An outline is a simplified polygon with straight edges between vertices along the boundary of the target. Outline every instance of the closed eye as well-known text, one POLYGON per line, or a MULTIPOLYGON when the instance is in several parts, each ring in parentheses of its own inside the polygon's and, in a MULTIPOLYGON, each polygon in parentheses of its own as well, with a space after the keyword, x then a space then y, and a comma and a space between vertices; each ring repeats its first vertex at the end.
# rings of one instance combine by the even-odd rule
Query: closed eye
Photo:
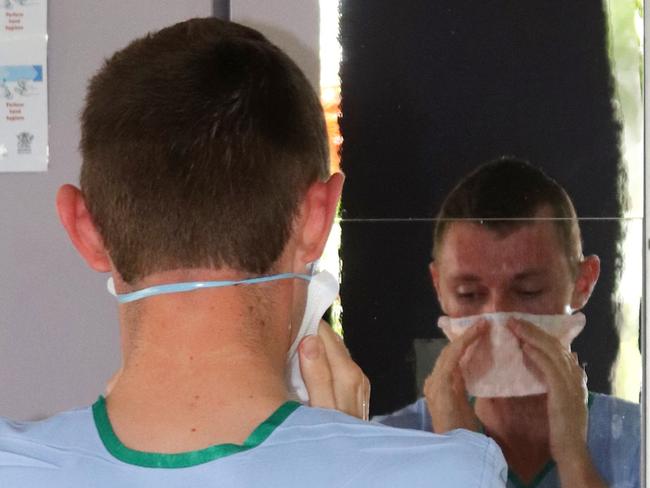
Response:
POLYGON ((475 300, 480 298, 485 294, 483 294, 479 292, 457 292, 456 295, 457 298, 462 301, 470 301, 475 300))

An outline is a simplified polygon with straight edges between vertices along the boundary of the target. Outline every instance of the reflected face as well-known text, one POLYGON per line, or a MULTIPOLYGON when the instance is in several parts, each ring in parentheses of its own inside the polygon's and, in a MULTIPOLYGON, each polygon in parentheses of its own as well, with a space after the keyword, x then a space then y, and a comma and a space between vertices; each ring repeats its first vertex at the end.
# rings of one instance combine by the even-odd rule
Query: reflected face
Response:
POLYGON ((535 221, 505 233, 490 229, 478 223, 456 222, 449 226, 437 254, 435 262, 431 264, 431 272, 438 298, 445 313, 451 317, 459 317, 494 312, 521 312, 537 314, 564 314, 582 306, 576 291, 576 282, 570 270, 568 259, 563 251, 555 225, 548 221, 535 221))

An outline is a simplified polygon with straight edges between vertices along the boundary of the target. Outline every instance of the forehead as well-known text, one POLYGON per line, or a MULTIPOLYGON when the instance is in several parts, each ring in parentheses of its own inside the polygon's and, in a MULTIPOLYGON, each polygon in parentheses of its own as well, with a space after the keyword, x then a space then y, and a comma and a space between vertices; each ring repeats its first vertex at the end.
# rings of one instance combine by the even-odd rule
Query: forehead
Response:
POLYGON ((555 224, 550 221, 533 221, 507 230, 493 229, 479 223, 469 222, 455 222, 449 225, 445 233, 436 257, 436 263, 441 272, 458 274, 485 275, 519 274, 531 272, 544 273, 569 273, 569 267, 555 224))

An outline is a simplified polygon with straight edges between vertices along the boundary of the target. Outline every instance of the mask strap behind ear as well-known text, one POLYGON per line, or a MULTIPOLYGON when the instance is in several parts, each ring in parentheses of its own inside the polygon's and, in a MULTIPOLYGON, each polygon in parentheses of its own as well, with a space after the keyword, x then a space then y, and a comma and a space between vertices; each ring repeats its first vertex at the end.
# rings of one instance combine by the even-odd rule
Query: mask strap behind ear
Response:
POLYGON ((274 281, 286 279, 300 279, 311 282, 312 276, 306 274, 288 273, 281 273, 283 274, 270 275, 240 280, 204 281, 173 283, 153 286, 132 292, 123 294, 117 294, 115 289, 113 277, 110 277, 107 282, 107 288, 109 293, 117 298, 119 303, 127 303, 153 296, 172 293, 187 292, 207 288, 217 288, 231 286, 259 284, 274 281))

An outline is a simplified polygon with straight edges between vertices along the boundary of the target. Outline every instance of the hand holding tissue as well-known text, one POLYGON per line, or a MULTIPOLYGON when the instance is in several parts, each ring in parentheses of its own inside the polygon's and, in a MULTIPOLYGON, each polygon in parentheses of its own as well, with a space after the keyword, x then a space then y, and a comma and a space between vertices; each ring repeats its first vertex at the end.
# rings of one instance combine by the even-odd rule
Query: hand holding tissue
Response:
POLYGON ((309 395, 300 371, 298 347, 303 338, 309 335, 317 334, 319 323, 323 315, 332 304, 337 296, 339 289, 338 280, 331 274, 324 270, 313 275, 308 287, 306 304, 302 322, 297 335, 288 352, 287 381, 291 398, 305 404, 309 402, 309 395))
POLYGON ((437 324, 452 342, 478 321, 487 321, 490 330, 469 347, 459 362, 467 392, 474 397, 514 397, 546 393, 548 389, 539 373, 532 369, 526 359, 519 340, 506 325, 513 318, 531 323, 556 339, 569 351, 572 340, 584 329, 586 320, 584 314, 578 313, 571 315, 538 315, 514 312, 499 312, 458 318, 440 317, 437 324))

